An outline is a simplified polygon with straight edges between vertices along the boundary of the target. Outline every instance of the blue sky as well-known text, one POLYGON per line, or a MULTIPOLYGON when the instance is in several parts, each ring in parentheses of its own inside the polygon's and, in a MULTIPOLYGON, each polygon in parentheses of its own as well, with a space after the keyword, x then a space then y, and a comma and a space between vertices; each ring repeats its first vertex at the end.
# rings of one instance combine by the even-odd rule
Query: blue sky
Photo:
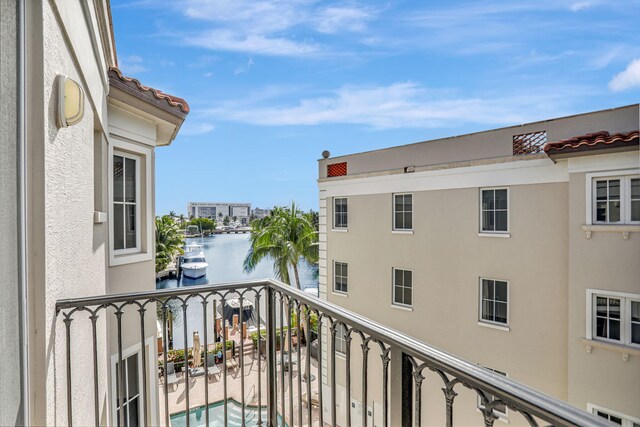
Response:
POLYGON ((187 201, 247 201, 258 207, 288 204, 293 199, 306 209, 317 209, 317 160, 324 149, 339 155, 477 131, 537 120, 637 103, 640 99, 640 0, 423 1, 205 0, 111 0, 119 64, 124 74, 140 79, 142 83, 185 98, 192 109, 180 133, 171 146, 157 149, 156 212, 186 213, 187 201))

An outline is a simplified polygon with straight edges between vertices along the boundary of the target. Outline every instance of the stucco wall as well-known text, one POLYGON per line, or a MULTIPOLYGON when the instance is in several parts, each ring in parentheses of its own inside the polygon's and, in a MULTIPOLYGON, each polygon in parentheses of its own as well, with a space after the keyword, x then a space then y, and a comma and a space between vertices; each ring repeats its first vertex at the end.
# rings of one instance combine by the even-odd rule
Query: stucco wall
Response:
POLYGON ((0 93, 6 96, 6 102, 0 103, 0 127, 2 134, 0 141, 0 214, 0 259, 0 295, 0 346, 3 350, 3 367, 0 372, 0 425, 20 425, 24 423, 21 412, 22 403, 20 330, 22 326, 19 320, 19 291, 20 283, 18 267, 19 254, 18 249, 18 170, 18 139, 17 126, 18 74, 16 50, 17 44, 17 3, 10 1, 0 1, 0 93))
MULTIPOLYGON (((94 208, 94 131, 103 117, 95 118, 102 112, 91 109, 92 105, 104 105, 105 89, 99 80, 84 80, 84 76, 98 74, 96 65, 88 66, 95 58, 91 50, 83 50, 83 46, 72 45, 64 34, 71 34, 70 40, 78 40, 86 36, 86 29, 78 23, 83 21, 79 3, 64 5, 67 11, 75 10, 74 15, 79 18, 63 31, 60 18, 50 2, 42 2, 42 39, 44 55, 40 58, 29 58, 35 62, 43 61, 43 85, 42 102, 33 106, 43 105, 44 132, 41 136, 43 164, 41 193, 35 192, 32 197, 43 202, 35 204, 44 212, 41 223, 36 223, 32 232, 40 235, 43 252, 34 254, 34 261, 42 264, 43 280, 37 288, 37 299, 41 301, 42 311, 37 310, 34 314, 44 328, 37 333, 44 335, 36 357, 43 359, 42 376, 35 376, 33 384, 37 388, 46 383, 46 393, 37 395, 45 400, 34 402, 38 409, 34 422, 50 425, 67 423, 66 396, 66 376, 65 330, 61 318, 56 317, 55 303, 58 299, 103 294, 106 289, 105 241, 94 230, 93 216, 94 208), (80 83, 86 93, 85 114, 80 123, 65 129, 57 129, 55 118, 57 96, 53 88, 57 74, 65 74, 80 83), (82 56, 81 65, 75 60, 82 56)), ((74 413, 74 423, 78 425, 93 424, 93 385, 91 371, 93 364, 92 352, 87 350, 91 345, 91 329, 85 326, 89 323, 85 316, 77 316, 72 325, 71 351, 73 359, 72 381, 74 413)), ((106 367, 101 359, 99 363, 100 405, 104 406, 106 383, 106 367)), ((98 354, 105 354, 105 326, 102 318, 98 325, 98 354)))
MULTIPOLYGON (((510 238, 479 237, 479 189, 475 188, 414 192, 414 233, 409 235, 391 233, 392 193, 348 196, 349 220, 348 233, 331 231, 332 203, 327 197, 327 289, 328 300, 472 362, 508 373, 509 377, 561 399, 567 399, 567 313, 567 256, 568 238, 566 226, 568 220, 567 182, 510 186, 510 238), (478 277, 502 279, 510 281, 509 331, 497 330, 478 325, 478 277), (392 307, 392 267, 413 269, 414 297, 413 312, 392 307), (333 261, 347 262, 349 266, 349 291, 347 298, 332 294, 333 261)), ((479 421, 474 395, 456 401, 456 420, 479 421), (471 404, 471 410, 460 409, 471 404)), ((443 402, 440 386, 425 394, 429 401, 443 402)), ((436 420, 424 418, 431 424, 436 420)))
MULTIPOLYGON (((568 380, 568 398, 570 403, 586 411, 588 402, 593 404, 628 415, 640 418, 640 355, 631 355, 625 363, 621 352, 594 347, 590 355, 581 340, 586 336, 586 316, 587 288, 640 294, 640 233, 631 233, 628 240, 623 239, 622 232, 594 232, 589 240, 581 226, 585 225, 586 193, 586 184, 585 173, 570 173, 569 238, 570 243, 569 262, 570 276, 569 280, 568 353, 569 357, 568 380)), ((636 159, 640 168, 640 158, 636 152, 636 159)))
POLYGON ((339 162, 348 162, 348 175, 404 168, 408 166, 426 166, 473 160, 498 158, 512 155, 512 139, 514 135, 547 130, 547 141, 554 141, 597 131, 623 132, 637 130, 638 104, 626 107, 531 123, 522 125, 411 144, 379 150, 319 160, 319 179, 326 178, 326 165, 339 162))

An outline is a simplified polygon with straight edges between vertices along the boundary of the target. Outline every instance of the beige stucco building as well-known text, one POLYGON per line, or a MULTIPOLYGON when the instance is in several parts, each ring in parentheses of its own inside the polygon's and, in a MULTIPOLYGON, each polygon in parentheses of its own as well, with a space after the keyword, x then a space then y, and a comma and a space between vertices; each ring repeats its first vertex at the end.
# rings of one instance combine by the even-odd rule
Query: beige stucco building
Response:
MULTIPOLYGON (((640 424, 640 165, 639 136, 640 111, 636 105, 361 153, 319 160, 320 228, 320 297, 477 364, 482 365, 575 406, 628 426, 640 424)), ((430 426, 444 423, 443 396, 437 381, 423 387, 423 421, 430 426)), ((482 423, 473 391, 464 391, 456 399, 456 422, 465 425, 482 423)), ((380 392, 373 388, 367 402, 373 425, 379 425, 380 392)), ((351 373, 361 373, 361 351, 357 337, 351 338, 351 373)), ((344 357, 336 360, 339 403, 344 395, 344 357)), ((361 410, 359 380, 352 380, 352 415, 361 410)), ((523 418, 503 407, 501 419, 515 425, 527 424, 523 418)), ((330 360, 326 360, 322 381, 328 388, 330 360)), ((338 422, 344 425, 345 405, 338 408, 338 422)), ((337 345, 344 352, 345 344, 338 332, 337 345)), ((381 375, 378 366, 368 375, 381 375)), ((381 382, 370 380, 370 388, 381 382)))
MULTIPOLYGON (((56 301, 68 298, 155 289, 154 240, 154 150, 172 142, 189 111, 186 101, 143 86, 136 80, 124 77, 118 69, 109 2, 105 0, 83 1, 2 1, 2 98, 16 101, 2 110, 2 178, 2 302, 3 322, 1 347, 11 354, 0 375, 1 401, 0 424, 60 425, 72 422, 77 425, 95 425, 93 375, 92 328, 80 328, 77 321, 71 322, 72 338, 69 349, 74 359, 70 385, 73 392, 73 416, 68 415, 66 370, 65 321, 56 315, 56 301)), ((115 425, 116 407, 114 396, 117 345, 115 316, 102 314, 96 321, 98 423, 105 425, 115 425)), ((127 377, 135 381, 144 369, 151 375, 157 373, 155 309, 145 318, 145 343, 148 359, 142 361, 139 316, 124 316, 122 344, 127 377)), ((129 415, 142 424, 158 424, 156 381, 145 390, 128 393, 129 415), (149 413, 143 413, 143 399, 151 403, 149 413)))

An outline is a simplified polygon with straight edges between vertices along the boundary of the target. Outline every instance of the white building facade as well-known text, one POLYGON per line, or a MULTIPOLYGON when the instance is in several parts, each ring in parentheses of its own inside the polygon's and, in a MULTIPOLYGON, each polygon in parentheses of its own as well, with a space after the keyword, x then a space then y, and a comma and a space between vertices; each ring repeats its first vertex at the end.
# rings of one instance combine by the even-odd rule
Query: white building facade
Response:
POLYGON ((251 203, 237 203, 215 202, 190 202, 187 206, 187 210, 189 218, 208 218, 217 220, 221 220, 225 217, 234 218, 243 224, 248 224, 251 211, 251 203))

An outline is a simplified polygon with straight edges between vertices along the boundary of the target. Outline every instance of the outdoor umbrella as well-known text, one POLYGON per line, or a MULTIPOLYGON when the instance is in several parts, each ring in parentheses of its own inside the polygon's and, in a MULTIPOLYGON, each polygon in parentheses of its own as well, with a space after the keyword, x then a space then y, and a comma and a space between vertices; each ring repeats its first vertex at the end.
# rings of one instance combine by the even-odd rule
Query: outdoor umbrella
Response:
POLYGON ((201 347, 199 334, 196 330, 193 334, 193 364, 194 368, 199 367, 202 361, 201 358, 201 347))

